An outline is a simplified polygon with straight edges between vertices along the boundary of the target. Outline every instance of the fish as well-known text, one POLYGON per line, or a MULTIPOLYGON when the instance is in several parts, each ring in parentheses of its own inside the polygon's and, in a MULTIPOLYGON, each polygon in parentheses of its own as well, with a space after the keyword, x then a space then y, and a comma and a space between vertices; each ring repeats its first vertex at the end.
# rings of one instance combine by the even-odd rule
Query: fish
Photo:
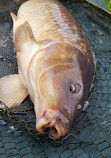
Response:
POLYGON ((66 135, 69 131, 73 123, 79 114, 82 112, 87 101, 91 90, 91 87, 95 73, 95 57, 91 46, 86 34, 80 24, 72 14, 62 3, 57 0, 29 0, 21 5, 18 11, 17 15, 11 12, 11 16, 13 21, 13 36, 16 53, 18 68, 18 74, 14 74, 0 78, 0 101, 2 102, 10 109, 17 106, 23 102, 29 95, 33 103, 36 118, 36 122, 35 129, 40 133, 44 132, 56 139, 66 135))

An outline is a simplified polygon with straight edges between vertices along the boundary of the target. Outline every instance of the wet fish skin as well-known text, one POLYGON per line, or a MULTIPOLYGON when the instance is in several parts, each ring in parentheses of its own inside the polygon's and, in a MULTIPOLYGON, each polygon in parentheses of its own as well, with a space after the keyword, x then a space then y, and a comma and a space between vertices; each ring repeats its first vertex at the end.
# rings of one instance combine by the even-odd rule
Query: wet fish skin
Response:
MULTIPOLYGON (((16 76, 15 79, 15 83, 16 87, 22 87, 22 92, 18 88, 18 94, 20 91, 21 103, 25 98, 29 94, 34 106, 36 117, 36 127, 39 132, 43 132, 44 131, 54 137, 58 138, 64 135, 68 132, 73 121, 76 117, 82 110, 85 102, 89 95, 90 89, 94 74, 95 68, 95 59, 91 48, 85 34, 80 25, 77 21, 71 14, 59 1, 55 0, 47 0, 43 1, 39 0, 30 0, 21 5, 17 15, 11 13, 14 25, 13 27, 14 41, 17 57, 18 67, 20 82, 17 82, 20 86, 16 85, 16 76), (72 84, 75 88, 75 93, 71 93, 70 88, 72 84)), ((5 90, 0 91, 1 96, 0 100, 5 103, 10 108, 19 104, 20 102, 18 98, 13 99, 13 101, 10 101, 10 106, 8 103, 8 99, 4 97, 5 95, 5 90)), ((0 89, 3 89, 1 85, 7 86, 6 82, 7 80, 2 79, 2 81, 0 79, 0 89), (5 84, 2 83, 5 81, 5 84)))

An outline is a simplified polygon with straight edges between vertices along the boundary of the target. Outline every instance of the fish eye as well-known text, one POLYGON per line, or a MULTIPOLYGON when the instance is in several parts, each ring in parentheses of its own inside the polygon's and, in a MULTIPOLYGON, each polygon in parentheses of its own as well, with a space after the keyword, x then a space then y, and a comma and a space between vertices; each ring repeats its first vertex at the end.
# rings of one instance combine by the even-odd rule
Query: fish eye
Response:
POLYGON ((70 91, 71 93, 75 93, 76 91, 76 89, 74 85, 71 85, 70 87, 70 91))
POLYGON ((72 84, 70 87, 70 92, 73 93, 78 93, 80 90, 80 85, 78 84, 72 84))

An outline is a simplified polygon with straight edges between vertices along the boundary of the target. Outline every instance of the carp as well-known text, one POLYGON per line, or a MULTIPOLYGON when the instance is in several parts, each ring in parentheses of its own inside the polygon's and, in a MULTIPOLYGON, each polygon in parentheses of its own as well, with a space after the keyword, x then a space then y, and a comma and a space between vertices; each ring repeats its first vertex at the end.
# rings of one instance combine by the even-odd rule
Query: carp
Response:
POLYGON ((91 86, 95 72, 95 58, 92 49, 84 32, 78 21, 73 16, 66 7, 61 4, 58 0, 29 0, 21 5, 18 11, 17 16, 12 12, 11 14, 13 21, 13 35, 16 54, 18 66, 18 74, 9 75, 0 79, 0 100, 9 108, 14 107, 22 103, 25 98, 29 95, 33 103, 36 117, 36 128, 39 133, 45 132, 55 138, 59 138, 62 136, 66 135, 70 128, 77 115, 83 111, 84 105, 88 98, 90 92, 91 86))

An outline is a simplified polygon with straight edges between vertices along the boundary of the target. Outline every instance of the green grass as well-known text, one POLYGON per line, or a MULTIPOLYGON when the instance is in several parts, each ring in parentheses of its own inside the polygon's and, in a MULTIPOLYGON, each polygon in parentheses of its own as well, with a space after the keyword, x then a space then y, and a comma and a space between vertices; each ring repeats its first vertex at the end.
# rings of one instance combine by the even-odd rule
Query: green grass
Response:
POLYGON ((111 13, 111 0, 104 0, 106 4, 108 11, 110 11, 111 13))

